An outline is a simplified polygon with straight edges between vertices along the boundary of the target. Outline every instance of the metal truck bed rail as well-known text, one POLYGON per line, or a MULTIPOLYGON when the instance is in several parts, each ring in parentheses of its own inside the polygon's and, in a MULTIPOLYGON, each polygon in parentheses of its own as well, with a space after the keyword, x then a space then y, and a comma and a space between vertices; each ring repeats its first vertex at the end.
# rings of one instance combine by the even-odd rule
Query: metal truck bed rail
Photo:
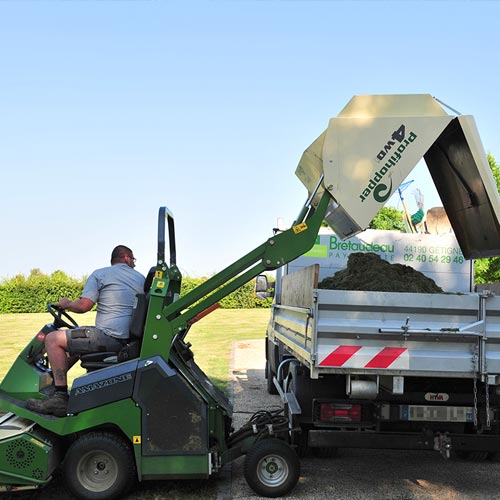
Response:
POLYGON ((478 374, 489 377, 489 383, 500 384, 500 297, 476 294, 463 295, 348 291, 313 289, 311 299, 314 304, 312 308, 306 308, 275 305, 273 312, 274 335, 300 360, 310 368, 312 377, 317 378, 320 374, 335 373, 445 377, 472 378, 478 374))

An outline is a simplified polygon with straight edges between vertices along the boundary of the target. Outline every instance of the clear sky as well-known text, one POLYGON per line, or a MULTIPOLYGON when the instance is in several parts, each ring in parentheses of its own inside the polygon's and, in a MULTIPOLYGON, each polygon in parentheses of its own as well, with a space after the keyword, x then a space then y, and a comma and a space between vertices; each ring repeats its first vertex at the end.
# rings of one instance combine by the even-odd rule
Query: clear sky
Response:
MULTIPOLYGON (((486 151, 500 158, 498 77, 500 56, 498 26, 500 3, 475 1, 460 2, 212 1, 0 1, 0 163, 1 167, 0 226, 0 279, 38 268, 49 274, 58 268, 78 278, 108 263, 111 249, 120 242, 132 247, 138 259, 138 269, 144 272, 156 263, 157 215, 159 206, 166 206, 175 214, 178 264, 184 274, 192 276, 209 275, 227 266, 268 238, 279 217, 291 224, 305 200, 307 192, 293 173, 302 153, 355 94, 430 93, 464 114, 474 114, 486 151)), ((427 207, 436 203, 431 187, 419 178, 413 184, 424 192, 427 207)))

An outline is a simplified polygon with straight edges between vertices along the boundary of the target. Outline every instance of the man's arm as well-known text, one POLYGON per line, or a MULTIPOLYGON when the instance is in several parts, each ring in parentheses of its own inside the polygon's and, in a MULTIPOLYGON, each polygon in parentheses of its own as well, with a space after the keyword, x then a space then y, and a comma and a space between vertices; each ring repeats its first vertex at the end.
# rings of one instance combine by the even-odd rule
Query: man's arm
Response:
POLYGON ((61 298, 58 303, 59 307, 66 310, 70 312, 79 313, 84 313, 90 311, 94 305, 94 302, 87 298, 81 298, 75 301, 71 301, 67 298, 61 298))

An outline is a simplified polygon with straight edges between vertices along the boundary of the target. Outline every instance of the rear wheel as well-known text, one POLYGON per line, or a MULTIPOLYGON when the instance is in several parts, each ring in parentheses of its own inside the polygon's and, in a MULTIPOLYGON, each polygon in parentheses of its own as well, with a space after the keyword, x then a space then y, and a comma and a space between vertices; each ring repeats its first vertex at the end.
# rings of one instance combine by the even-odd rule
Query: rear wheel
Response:
POLYGON ((78 498, 82 500, 111 500, 123 497, 134 484, 136 473, 134 456, 129 443, 122 438, 114 434, 105 432, 95 432, 81 436, 70 446, 64 461, 64 474, 66 483, 71 492, 78 498))
POLYGON ((270 366, 269 361, 266 360, 265 371, 266 380, 267 384, 267 392, 272 395, 274 395, 278 394, 278 391, 275 385, 273 380, 275 375, 272 371, 270 366))
POLYGON ((285 442, 277 439, 266 439, 256 442, 246 455, 244 470, 245 479, 250 487, 259 495, 267 497, 278 497, 289 493, 297 483, 300 472, 300 465, 298 456, 292 448, 285 442))

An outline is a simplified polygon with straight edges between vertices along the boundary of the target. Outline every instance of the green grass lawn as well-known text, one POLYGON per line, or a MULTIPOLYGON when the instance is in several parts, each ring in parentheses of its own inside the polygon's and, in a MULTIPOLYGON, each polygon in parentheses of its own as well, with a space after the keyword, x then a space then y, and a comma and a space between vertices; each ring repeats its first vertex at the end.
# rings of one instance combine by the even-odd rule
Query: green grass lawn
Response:
MULTIPOLYGON (((264 339, 266 328, 270 315, 270 309, 218 309, 192 326, 186 338, 191 343, 196 361, 212 380, 215 384, 225 390, 227 386, 231 346, 234 341, 254 339, 264 339)), ((2 341, 2 346, 0 358, 0 381, 4 377, 17 355, 25 346, 44 324, 51 321, 51 316, 47 313, 39 314, 8 314, 0 315, 0 337, 2 341)), ((84 315, 73 315, 80 325, 90 325, 94 323, 95 313, 88 313, 84 315)), ((77 364, 70 372, 70 380, 84 373, 77 364)))
MULTIPOLYGON (((214 383, 224 390, 228 387, 231 347, 234 341, 257 339, 264 339, 266 328, 270 315, 270 309, 232 310, 219 309, 192 326, 186 338, 191 344, 197 362, 214 383)), ((12 314, 0 315, 0 336, 2 343, 0 362, 0 380, 2 380, 19 352, 44 324, 51 321, 51 315, 47 314, 12 314)), ((124 500, 210 500, 215 500, 217 493, 218 477, 213 477, 205 481, 156 481, 146 482, 129 495, 124 500)), ((13 494, 6 493, 2 494, 2 500, 65 500, 68 496, 61 479, 57 476, 47 487, 40 491, 30 491, 13 494)), ((73 315, 80 325, 94 324, 94 312, 83 315, 73 315)), ((85 373, 77 364, 70 372, 70 380, 85 373)))

